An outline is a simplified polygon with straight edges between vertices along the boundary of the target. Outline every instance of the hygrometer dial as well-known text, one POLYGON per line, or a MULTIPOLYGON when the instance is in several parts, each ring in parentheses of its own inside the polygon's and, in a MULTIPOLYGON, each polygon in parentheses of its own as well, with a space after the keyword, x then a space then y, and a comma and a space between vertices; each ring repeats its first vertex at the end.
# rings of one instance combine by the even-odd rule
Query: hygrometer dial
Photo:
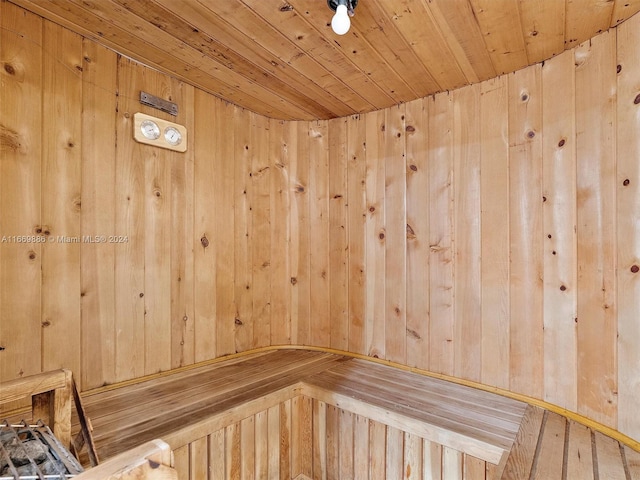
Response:
POLYGON ((153 121, 149 120, 144 120, 140 125, 141 132, 145 138, 152 140, 158 139, 160 135, 160 129, 157 123, 153 121))
POLYGON ((164 133, 164 137, 168 144, 176 146, 182 142, 182 135, 178 129, 170 126, 165 129, 164 133))

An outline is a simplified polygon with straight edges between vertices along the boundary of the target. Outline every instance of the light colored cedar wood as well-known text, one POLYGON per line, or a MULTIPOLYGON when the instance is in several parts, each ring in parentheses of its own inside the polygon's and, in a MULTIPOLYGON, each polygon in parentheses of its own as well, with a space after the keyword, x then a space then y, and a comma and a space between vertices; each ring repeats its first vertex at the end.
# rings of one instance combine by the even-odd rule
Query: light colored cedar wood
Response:
POLYGON ((347 118, 347 163, 346 167, 347 181, 347 192, 348 268, 347 284, 348 288, 348 343, 347 350, 357 353, 366 354, 364 333, 365 329, 364 325, 366 312, 366 264, 365 223, 367 214, 366 195, 366 122, 364 116, 355 115, 347 118))
POLYGON ((630 477, 634 480, 640 478, 640 452, 631 449, 631 448, 624 446, 624 453, 626 464, 630 477))
POLYGON ((49 370, 65 367, 76 372, 80 370, 80 351, 76 348, 60 348, 61 344, 80 344, 80 296, 68 293, 80 291, 80 230, 82 126, 82 37, 47 21, 43 30, 43 41, 48 53, 43 58, 42 114, 43 118, 42 155, 42 197, 42 222, 46 224, 54 241, 42 246, 42 370, 49 370))
POLYGON ((428 480, 429 478, 436 479, 442 479, 442 446, 434 442, 429 442, 428 440, 424 440, 423 445, 423 473, 428 480))
POLYGON ((639 88, 640 64, 637 60, 640 53, 640 16, 635 16, 617 28, 617 64, 622 67, 617 79, 617 99, 616 126, 617 143, 616 147, 617 249, 617 297, 618 399, 618 430, 636 439, 640 438, 640 416, 637 411, 638 399, 640 395, 640 384, 638 380, 638 370, 632 366, 640 364, 640 326, 637 321, 638 315, 638 299, 640 295, 640 226, 636 220, 640 215, 640 166, 637 160, 640 156, 640 143, 637 138, 640 127, 639 106, 636 102, 639 88))
MULTIPOLYGON (((250 416, 240 421, 241 454, 241 479, 253 480, 255 477, 255 449, 256 445, 255 426, 255 416, 250 416)), ((198 478, 205 478, 203 477, 195 477, 198 478)))
POLYGON ((280 479, 280 405, 276 405, 268 409, 267 418, 268 438, 267 442, 268 448, 268 478, 280 479))
POLYGON ((407 339, 406 322, 406 273, 407 269, 406 246, 407 240, 405 199, 406 199, 405 126, 405 108, 403 104, 393 108, 387 109, 384 134, 385 138, 384 162, 385 166, 385 249, 385 276, 396 280, 385 283, 385 358, 401 363, 406 363, 406 343, 407 339))
POLYGON ((520 13, 522 32, 526 47, 529 65, 549 59, 555 55, 562 53, 565 47, 564 42, 566 4, 562 2, 547 2, 543 0, 536 0, 532 2, 519 2, 518 6, 520 13))
MULTIPOLYGON (((235 320, 236 316, 235 295, 235 254, 234 233, 235 229, 234 206, 234 188, 235 170, 234 147, 235 143, 234 134, 234 106, 227 104, 220 104, 216 110, 214 119, 216 124, 214 154, 212 160, 214 164, 214 177, 213 181, 214 195, 214 205, 210 206, 215 210, 216 230, 214 241, 214 247, 216 251, 215 287, 216 295, 216 321, 217 325, 216 334, 216 355, 223 355, 235 352, 235 320)), ((263 205, 255 205, 260 209, 263 205)))
POLYGON ((510 355, 509 256, 509 188, 508 97, 508 87, 507 76, 503 76, 482 83, 480 106, 482 119, 480 127, 481 157, 480 173, 481 203, 481 288, 482 372, 481 379, 483 383, 504 388, 509 388, 510 355))
POLYGON ((577 216, 578 314, 577 339, 578 353, 577 376, 578 412, 600 422, 615 425, 617 401, 616 346, 617 329, 616 322, 616 249, 615 154, 614 129, 615 115, 614 104, 616 81, 615 38, 613 34, 605 33, 582 45, 575 52, 577 65, 575 75, 576 80, 577 184, 577 216))
POLYGON ((347 350, 349 346, 349 327, 348 308, 349 292, 348 288, 350 280, 348 266, 349 257, 348 246, 348 224, 347 207, 348 203, 347 192, 347 118, 328 120, 328 133, 329 155, 328 175, 329 253, 328 261, 329 297, 330 347, 341 350, 347 350))
POLYGON ((327 405, 326 416, 326 462, 327 478, 340 478, 340 446, 341 442, 339 418, 340 409, 333 405, 327 405))
POLYGON ((569 421, 568 447, 565 461, 566 463, 566 479, 582 479, 589 480, 594 478, 594 474, 592 452, 592 433, 589 428, 573 421, 569 421))
POLYGON ((224 429, 219 429, 208 435, 208 456, 209 478, 213 480, 224 479, 226 470, 225 459, 225 433, 224 429))
POLYGON ((542 69, 542 113, 543 142, 542 149, 542 194, 545 200, 542 205, 543 221, 543 260, 544 282, 543 290, 544 346, 544 399, 552 403, 576 411, 577 397, 576 365, 577 361, 576 342, 577 296, 576 237, 576 201, 575 110, 574 55, 570 50, 546 62, 542 69))
POLYGON ((234 241, 234 278, 235 290, 234 294, 236 311, 234 321, 235 351, 244 351, 250 349, 253 342, 252 282, 252 269, 251 242, 252 238, 251 223, 251 213, 249 209, 251 194, 251 158, 254 145, 252 145, 250 131, 251 120, 249 112, 235 107, 233 116, 234 126, 234 241))
POLYGON ((269 163, 269 153, 270 135, 268 119, 251 113, 252 122, 251 137, 252 146, 251 169, 251 190, 252 194, 250 200, 252 244, 252 269, 253 281, 252 285, 253 299, 253 338, 252 347, 264 346, 269 343, 270 337, 271 311, 270 300, 271 254, 270 207, 270 197, 271 171, 269 163))
POLYGON ((452 176, 453 172, 453 106, 451 94, 446 93, 437 95, 429 101, 428 137, 429 141, 429 242, 430 253, 429 270, 430 305, 429 338, 429 370, 439 373, 453 374, 454 354, 454 307, 453 289, 454 285, 453 272, 453 205, 454 185, 452 176))
POLYGON ((429 352, 429 261, 429 170, 427 149, 428 111, 429 102, 425 100, 416 100, 406 105, 405 121, 406 141, 406 308, 406 363, 411 366, 427 369, 429 352))
POLYGON ((290 144, 284 122, 271 119, 269 123, 270 135, 270 155, 269 162, 271 186, 270 199, 271 253, 271 290, 270 294, 271 302, 271 332, 270 345, 279 345, 291 343, 291 324, 289 315, 290 305, 290 270, 289 266, 290 250, 290 235, 289 216, 290 212, 289 175, 290 156, 295 155, 289 152, 290 144))
POLYGON ((190 458, 189 445, 185 445, 172 451, 174 459, 174 467, 178 473, 178 480, 190 480, 190 458))
POLYGON ((257 479, 268 478, 269 462, 269 456, 268 415, 268 409, 255 414, 255 437, 256 441, 255 446, 255 475, 257 479))
POLYGON ((225 428, 225 478, 232 480, 241 480, 241 466, 242 462, 241 451, 241 435, 239 423, 236 422, 231 424, 225 428))
POLYGON ((177 368, 195 363, 194 294, 194 245, 193 240, 195 231, 194 214, 195 195, 194 190, 194 169, 195 155, 193 144, 195 139, 191 136, 194 132, 195 120, 194 104, 195 98, 195 88, 172 78, 171 88, 173 101, 190 107, 180 109, 175 121, 187 128, 190 146, 185 153, 173 152, 168 160, 171 165, 171 228, 172 232, 171 247, 171 368, 177 368))
POLYGON ((454 480, 463 480, 463 454, 460 452, 448 447, 443 447, 442 452, 442 470, 443 478, 454 480))
POLYGON ((402 431, 391 426, 387 426, 386 431, 386 474, 387 478, 403 478, 403 467, 404 439, 404 435, 402 431))
MULTIPOLYGON (((614 4, 613 12, 611 16, 611 20, 610 27, 615 27, 619 25, 627 19, 629 19, 635 14, 630 12, 638 11, 640 4, 639 0, 616 0, 614 4)), ((637 18, 635 21, 637 22, 637 18)))
POLYGON ((291 415, 292 411, 291 406, 291 400, 288 400, 280 404, 280 443, 279 447, 280 451, 280 480, 287 480, 292 477, 291 464, 292 445, 291 442, 291 415))
POLYGON ((386 478, 386 433, 387 427, 383 424, 376 421, 370 420, 369 423, 370 460, 369 469, 370 467, 370 480, 382 480, 386 478))
POLYGON ((188 445, 189 461, 189 473, 190 479, 206 479, 208 476, 209 461, 208 456, 208 437, 201 437, 188 445))
POLYGON ((310 344, 320 346, 330 346, 330 275, 329 255, 330 249, 329 186, 329 131, 327 122, 314 122, 309 124, 309 178, 310 226, 310 290, 311 294, 310 307, 310 344))
POLYGON ((598 464, 596 466, 599 478, 611 480, 624 480, 628 478, 625 471, 622 454, 624 450, 620 445, 618 441, 606 436, 599 432, 595 432, 595 455, 594 462, 598 464))
POLYGON ((486 476, 487 462, 468 455, 464 455, 463 460, 463 480, 485 480, 486 476))
POLYGON ((194 233, 193 238, 194 260, 194 333, 195 339, 194 356, 196 362, 216 357, 216 339, 217 297, 212 291, 216 276, 216 249, 215 242, 218 228, 214 211, 214 195, 215 189, 211 188, 218 173, 215 171, 212 155, 217 146, 215 136, 211 134, 209 120, 220 106, 219 101, 197 89, 194 96, 194 109, 195 125, 193 133, 194 165, 194 233))
POLYGON ((140 91, 155 90, 155 83, 149 77, 155 78, 156 73, 148 72, 141 66, 123 57, 118 57, 118 86, 120 94, 117 101, 116 134, 116 198, 115 202, 116 216, 116 232, 127 236, 127 242, 116 247, 115 279, 118 290, 116 296, 115 313, 116 343, 116 368, 115 377, 118 382, 142 376, 145 372, 145 320, 144 316, 145 302, 145 231, 145 159, 147 155, 153 155, 154 149, 135 142, 132 135, 133 121, 133 114, 139 111, 152 115, 156 113, 150 108, 141 106, 136 98, 140 91))
POLYGON ((300 395, 292 399, 291 439, 292 453, 292 475, 302 474, 311 478, 313 471, 313 454, 312 446, 313 438, 312 434, 313 428, 313 399, 300 395))
POLYGON ((339 417, 339 429, 338 433, 339 437, 339 478, 354 478, 354 444, 355 440, 354 433, 354 414, 344 410, 339 410, 338 419, 339 417))
POLYGON ((430 10, 424 3, 417 0, 404 0, 399 3, 395 3, 383 1, 378 3, 385 12, 387 17, 393 19, 393 22, 405 38, 411 38, 414 44, 419 44, 421 48, 415 49, 415 53, 421 63, 429 72, 434 81, 444 90, 444 85, 453 85, 451 89, 459 87, 466 83, 465 76, 457 62, 449 62, 453 55, 435 22, 430 10))
MULTIPOLYGON (((171 218, 172 184, 170 163, 172 156, 170 150, 146 147, 143 154, 144 176, 144 185, 142 189, 144 193, 144 332, 144 371, 146 375, 171 369, 171 334, 172 330, 171 311, 171 237, 164 233, 172 229, 171 218)), ((156 92, 164 99, 173 98, 177 96, 171 89, 171 79, 154 72, 145 72, 148 91, 156 92)), ((170 118, 168 114, 153 114, 166 119, 170 118)), ((135 98, 136 92, 130 92, 131 97, 135 98)))
POLYGON ((404 451, 403 456, 404 460, 403 473, 403 478, 410 480, 418 480, 423 478, 422 466, 423 454, 423 440, 419 437, 405 432, 404 437, 404 451))
POLYGON ((313 480, 326 480, 327 476, 326 466, 327 468, 327 407, 326 403, 313 398, 313 416, 312 418, 313 424, 312 428, 313 434, 312 448, 313 452, 313 480))
POLYGON ((558 414, 547 412, 543 427, 541 434, 542 436, 536 454, 537 459, 531 476, 532 480, 558 478, 563 478, 563 472, 565 445, 569 440, 565 438, 566 426, 566 419, 558 414))
POLYGON ((510 388, 539 398, 542 394, 543 384, 543 334, 542 315, 543 311, 542 258, 542 163, 541 159, 542 145, 542 104, 541 71, 539 66, 509 74, 509 183, 510 277, 510 388))
POLYGON ((454 225, 454 316, 454 376, 480 381, 481 377, 482 343, 475 340, 482 337, 481 304, 481 134, 480 126, 481 122, 480 110, 481 92, 480 85, 474 85, 453 91, 454 158, 453 167, 454 201, 453 211, 454 225))
MULTIPOLYGON (((82 196, 81 236, 115 235, 115 157, 116 142, 115 137, 116 105, 116 53, 84 38, 82 56, 82 108, 84 120, 82 124, 82 196)), ((76 375, 81 389, 87 390, 115 381, 115 299, 116 295, 115 274, 115 251, 117 244, 96 244, 81 242, 81 322, 82 346, 81 369, 76 375)))
POLYGON ((369 419, 360 415, 355 415, 354 436, 354 456, 353 460, 354 468, 354 480, 367 480, 369 477, 370 453, 369 428, 369 419))
POLYGON ((296 145, 296 152, 291 156, 290 171, 290 184, 289 188, 291 197, 290 228, 291 242, 290 246, 291 290, 291 332, 293 344, 306 345, 310 343, 311 316, 310 307, 311 296, 310 291, 310 200, 309 189, 310 182, 309 147, 309 128, 307 122, 294 122, 289 125, 291 141, 296 145))
POLYGON ((531 472, 543 420, 544 412, 541 408, 528 405, 514 443, 506 463, 502 478, 504 480, 516 480, 525 478, 529 478, 531 472))
POLYGON ((385 145, 383 131, 386 127, 384 111, 370 113, 365 116, 366 124, 366 170, 365 174, 366 194, 365 248, 365 270, 367 274, 364 331, 366 353, 371 356, 385 357, 385 309, 384 305, 385 294, 385 229, 385 164, 383 160, 385 145))
MULTIPOLYGON (((38 48, 26 48, 20 39, 25 38, 30 44, 41 45, 43 40, 43 23, 41 18, 3 1, 0 5, 0 55, 4 63, 4 71, 15 71, 14 75, 3 74, 0 92, 0 147, 2 158, 0 165, 0 236, 21 236, 36 235, 41 221, 41 208, 42 130, 42 51, 38 48)), ((6 381, 41 372, 41 359, 39 354, 22 355, 22 352, 41 352, 41 285, 42 249, 41 244, 2 242, 0 248, 0 345, 5 348, 0 353, 0 380, 6 381)))
POLYGON ((572 2, 566 2, 566 15, 565 40, 566 47, 573 47, 580 43, 583 35, 587 32, 604 32, 609 28, 611 21, 614 8, 614 2, 607 2, 603 3, 594 0, 590 0, 579 4, 572 2))
POLYGON ((522 32, 522 23, 517 0, 501 0, 497 1, 487 0, 469 0, 479 25, 494 68, 497 74, 512 72, 523 67, 528 64, 526 47, 522 32), (516 28, 504 28, 508 24, 516 24, 516 28))

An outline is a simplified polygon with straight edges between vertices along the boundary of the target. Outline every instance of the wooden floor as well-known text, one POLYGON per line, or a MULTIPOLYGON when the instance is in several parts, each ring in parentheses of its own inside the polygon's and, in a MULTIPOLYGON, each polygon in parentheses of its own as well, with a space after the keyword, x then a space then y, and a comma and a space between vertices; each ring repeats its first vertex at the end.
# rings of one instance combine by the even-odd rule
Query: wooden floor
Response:
POLYGON ((325 353, 300 350, 280 350, 252 355, 189 370, 84 397, 85 408, 94 428, 94 438, 99 455, 103 460, 154 438, 175 438, 175 432, 222 412, 233 412, 235 422, 242 418, 241 406, 249 402, 259 402, 269 398, 275 402, 301 394, 360 415, 369 413, 409 432, 467 452, 480 458, 500 460, 500 452, 505 452, 499 471, 505 470, 501 478, 510 480, 547 479, 640 480, 640 454, 614 440, 557 414, 489 393, 362 360, 325 353))

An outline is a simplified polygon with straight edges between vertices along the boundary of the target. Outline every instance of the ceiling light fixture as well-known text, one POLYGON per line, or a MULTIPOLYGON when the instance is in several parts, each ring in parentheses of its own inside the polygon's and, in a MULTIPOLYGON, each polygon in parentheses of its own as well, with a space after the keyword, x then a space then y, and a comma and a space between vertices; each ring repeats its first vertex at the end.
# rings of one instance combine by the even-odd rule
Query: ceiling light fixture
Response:
POLYGON ((344 35, 349 31, 350 25, 350 19, 354 14, 354 10, 359 0, 327 0, 328 6, 336 12, 331 21, 331 25, 334 32, 339 35, 344 35))

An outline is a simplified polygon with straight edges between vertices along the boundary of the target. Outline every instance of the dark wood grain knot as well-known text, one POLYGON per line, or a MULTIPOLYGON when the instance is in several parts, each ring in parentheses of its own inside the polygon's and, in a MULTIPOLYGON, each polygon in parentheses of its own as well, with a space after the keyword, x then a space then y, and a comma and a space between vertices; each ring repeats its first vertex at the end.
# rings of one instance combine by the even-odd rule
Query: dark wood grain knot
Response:
POLYGON ((640 267, 637 265, 633 265, 630 269, 632 273, 638 273, 639 270, 640 272, 640 267))

